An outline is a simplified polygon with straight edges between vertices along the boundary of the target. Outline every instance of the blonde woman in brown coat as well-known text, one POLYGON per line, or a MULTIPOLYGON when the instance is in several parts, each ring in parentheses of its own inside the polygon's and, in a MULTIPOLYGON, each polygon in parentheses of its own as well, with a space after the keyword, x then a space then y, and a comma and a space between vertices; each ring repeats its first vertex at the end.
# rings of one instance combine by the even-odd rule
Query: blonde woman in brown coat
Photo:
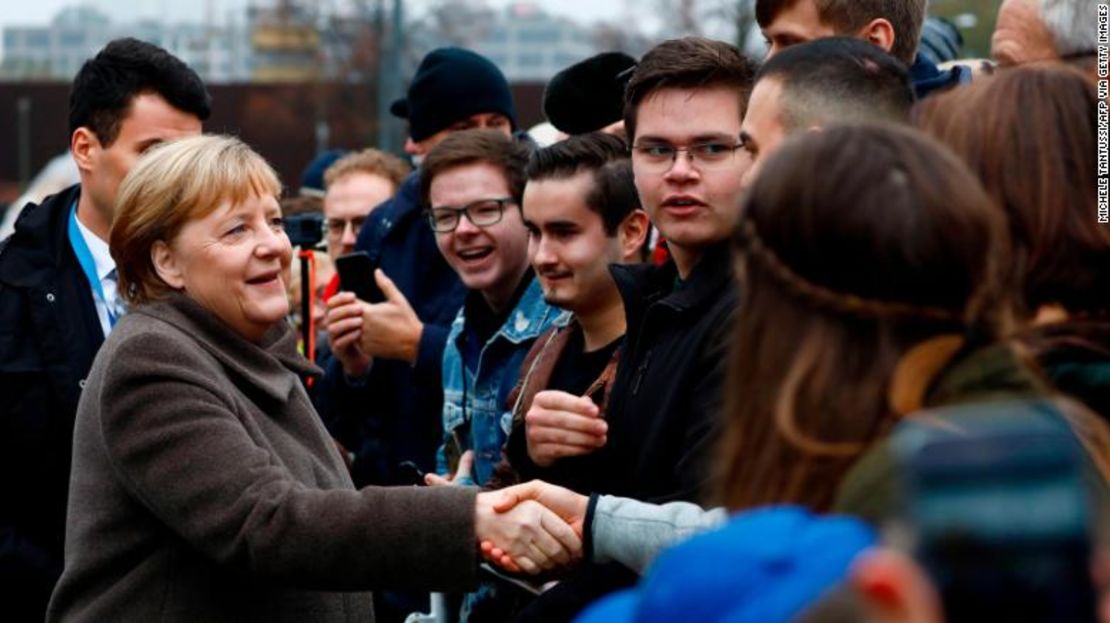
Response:
POLYGON ((66 537, 65 570, 50 602, 48 621, 372 621, 371 589, 466 590, 476 586, 478 540, 502 541, 534 571, 570 560, 581 544, 571 528, 538 504, 510 516, 493 512, 488 496, 469 488, 370 488, 355 490, 339 454, 312 407, 298 378, 315 370, 296 352, 296 335, 285 323, 288 305, 283 284, 292 254, 276 198, 281 186, 265 161, 237 139, 206 135, 159 147, 143 158, 121 185, 110 243, 119 271, 119 288, 131 307, 99 352, 83 393, 77 416, 66 537))

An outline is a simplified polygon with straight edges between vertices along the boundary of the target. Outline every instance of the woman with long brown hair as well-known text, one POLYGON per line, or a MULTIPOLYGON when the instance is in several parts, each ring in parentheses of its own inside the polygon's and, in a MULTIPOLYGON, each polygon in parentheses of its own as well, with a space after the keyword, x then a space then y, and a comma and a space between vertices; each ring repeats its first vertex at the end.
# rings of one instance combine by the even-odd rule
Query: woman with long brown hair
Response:
POLYGON ((1020 292, 1021 316, 1030 327, 1020 337, 1031 349, 1056 387, 1079 398, 1105 418, 1110 416, 1110 223, 1100 223, 1097 202, 1097 94, 1094 86, 1079 72, 1062 65, 1044 64, 1010 69, 988 79, 925 101, 917 112, 917 123, 922 129, 953 149, 980 179, 988 193, 1008 217, 1014 249, 1010 275, 1015 291, 1020 292))
MULTIPOLYGON (((829 508, 841 476, 869 446, 908 413, 955 397, 937 395, 936 383, 944 370, 1007 332, 1011 315, 1004 276, 1009 254, 1004 218, 957 157, 917 132, 892 127, 832 128, 785 146, 751 188, 737 236, 737 268, 744 297, 734 340, 726 406, 727 431, 719 452, 719 502, 734 509, 773 503, 797 503, 819 511, 829 508)), ((1017 378, 1023 375, 1003 352, 993 356, 1017 378)), ((1007 387, 1033 390, 1033 379, 1007 379, 1007 387)))

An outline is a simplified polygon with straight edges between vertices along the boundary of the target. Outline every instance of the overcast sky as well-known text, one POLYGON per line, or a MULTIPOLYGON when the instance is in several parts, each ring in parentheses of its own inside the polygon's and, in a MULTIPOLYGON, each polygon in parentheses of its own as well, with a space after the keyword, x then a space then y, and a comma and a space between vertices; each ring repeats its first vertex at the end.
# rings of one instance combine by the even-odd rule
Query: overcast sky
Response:
MULTIPOLYGON (((249 4, 271 4, 264 0, 144 0, 0 0, 0 28, 13 25, 45 25, 64 5, 90 4, 110 15, 114 21, 130 21, 134 19, 163 17, 169 21, 202 21, 210 9, 216 22, 224 22, 229 11, 241 15, 244 8, 249 4)), ((534 0, 536 4, 551 13, 569 16, 587 23, 602 20, 618 19, 630 4, 625 0, 534 0)), ((429 0, 405 0, 406 9, 411 15, 425 11, 429 0)), ((348 7, 348 0, 318 0, 317 4, 334 7, 348 7)), ((503 7, 512 4, 512 0, 484 0, 488 6, 503 7)))

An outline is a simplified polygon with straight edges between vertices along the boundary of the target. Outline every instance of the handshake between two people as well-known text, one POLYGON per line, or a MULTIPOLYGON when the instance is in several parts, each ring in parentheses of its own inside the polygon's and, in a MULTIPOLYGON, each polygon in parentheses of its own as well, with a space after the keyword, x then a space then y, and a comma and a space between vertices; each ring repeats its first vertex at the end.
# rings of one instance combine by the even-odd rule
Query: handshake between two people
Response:
POLYGON ((491 562, 510 572, 534 574, 574 566, 582 557, 582 542, 588 498, 573 491, 534 479, 527 483, 479 494, 477 500, 475 529, 483 556, 491 562))
MULTIPOLYGON (((588 528, 584 524, 589 498, 571 490, 538 480, 533 480, 526 483, 478 494, 475 515, 475 530, 483 556, 490 562, 510 572, 534 575, 575 565, 582 559, 584 530, 588 528)), ((467 450, 460 458, 458 470, 450 477, 427 474, 424 479, 429 486, 451 486, 468 481, 473 465, 473 451, 467 450)))
MULTIPOLYGON (((483 555, 491 562, 509 571, 534 574, 572 565, 582 557, 582 541, 588 498, 573 491, 538 480, 478 495, 478 535, 483 555)), ((528 455, 539 466, 548 467, 561 458, 587 454, 606 444, 607 426, 593 400, 559 391, 546 391, 537 393, 525 418, 528 455)), ((470 474, 474 455, 468 450, 462 455, 455 476, 447 477, 430 474, 424 479, 430 486, 454 485, 470 474)))

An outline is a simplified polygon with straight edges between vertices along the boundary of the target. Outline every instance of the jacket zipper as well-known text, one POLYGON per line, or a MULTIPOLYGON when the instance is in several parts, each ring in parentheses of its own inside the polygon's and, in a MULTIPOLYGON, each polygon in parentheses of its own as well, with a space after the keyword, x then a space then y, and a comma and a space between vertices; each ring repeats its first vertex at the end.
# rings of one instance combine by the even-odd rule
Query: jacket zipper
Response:
POLYGON ((637 370, 636 376, 632 391, 633 396, 637 395, 640 388, 647 369, 650 364, 651 358, 653 353, 653 349, 649 348, 645 355, 643 362, 640 365, 637 370))

